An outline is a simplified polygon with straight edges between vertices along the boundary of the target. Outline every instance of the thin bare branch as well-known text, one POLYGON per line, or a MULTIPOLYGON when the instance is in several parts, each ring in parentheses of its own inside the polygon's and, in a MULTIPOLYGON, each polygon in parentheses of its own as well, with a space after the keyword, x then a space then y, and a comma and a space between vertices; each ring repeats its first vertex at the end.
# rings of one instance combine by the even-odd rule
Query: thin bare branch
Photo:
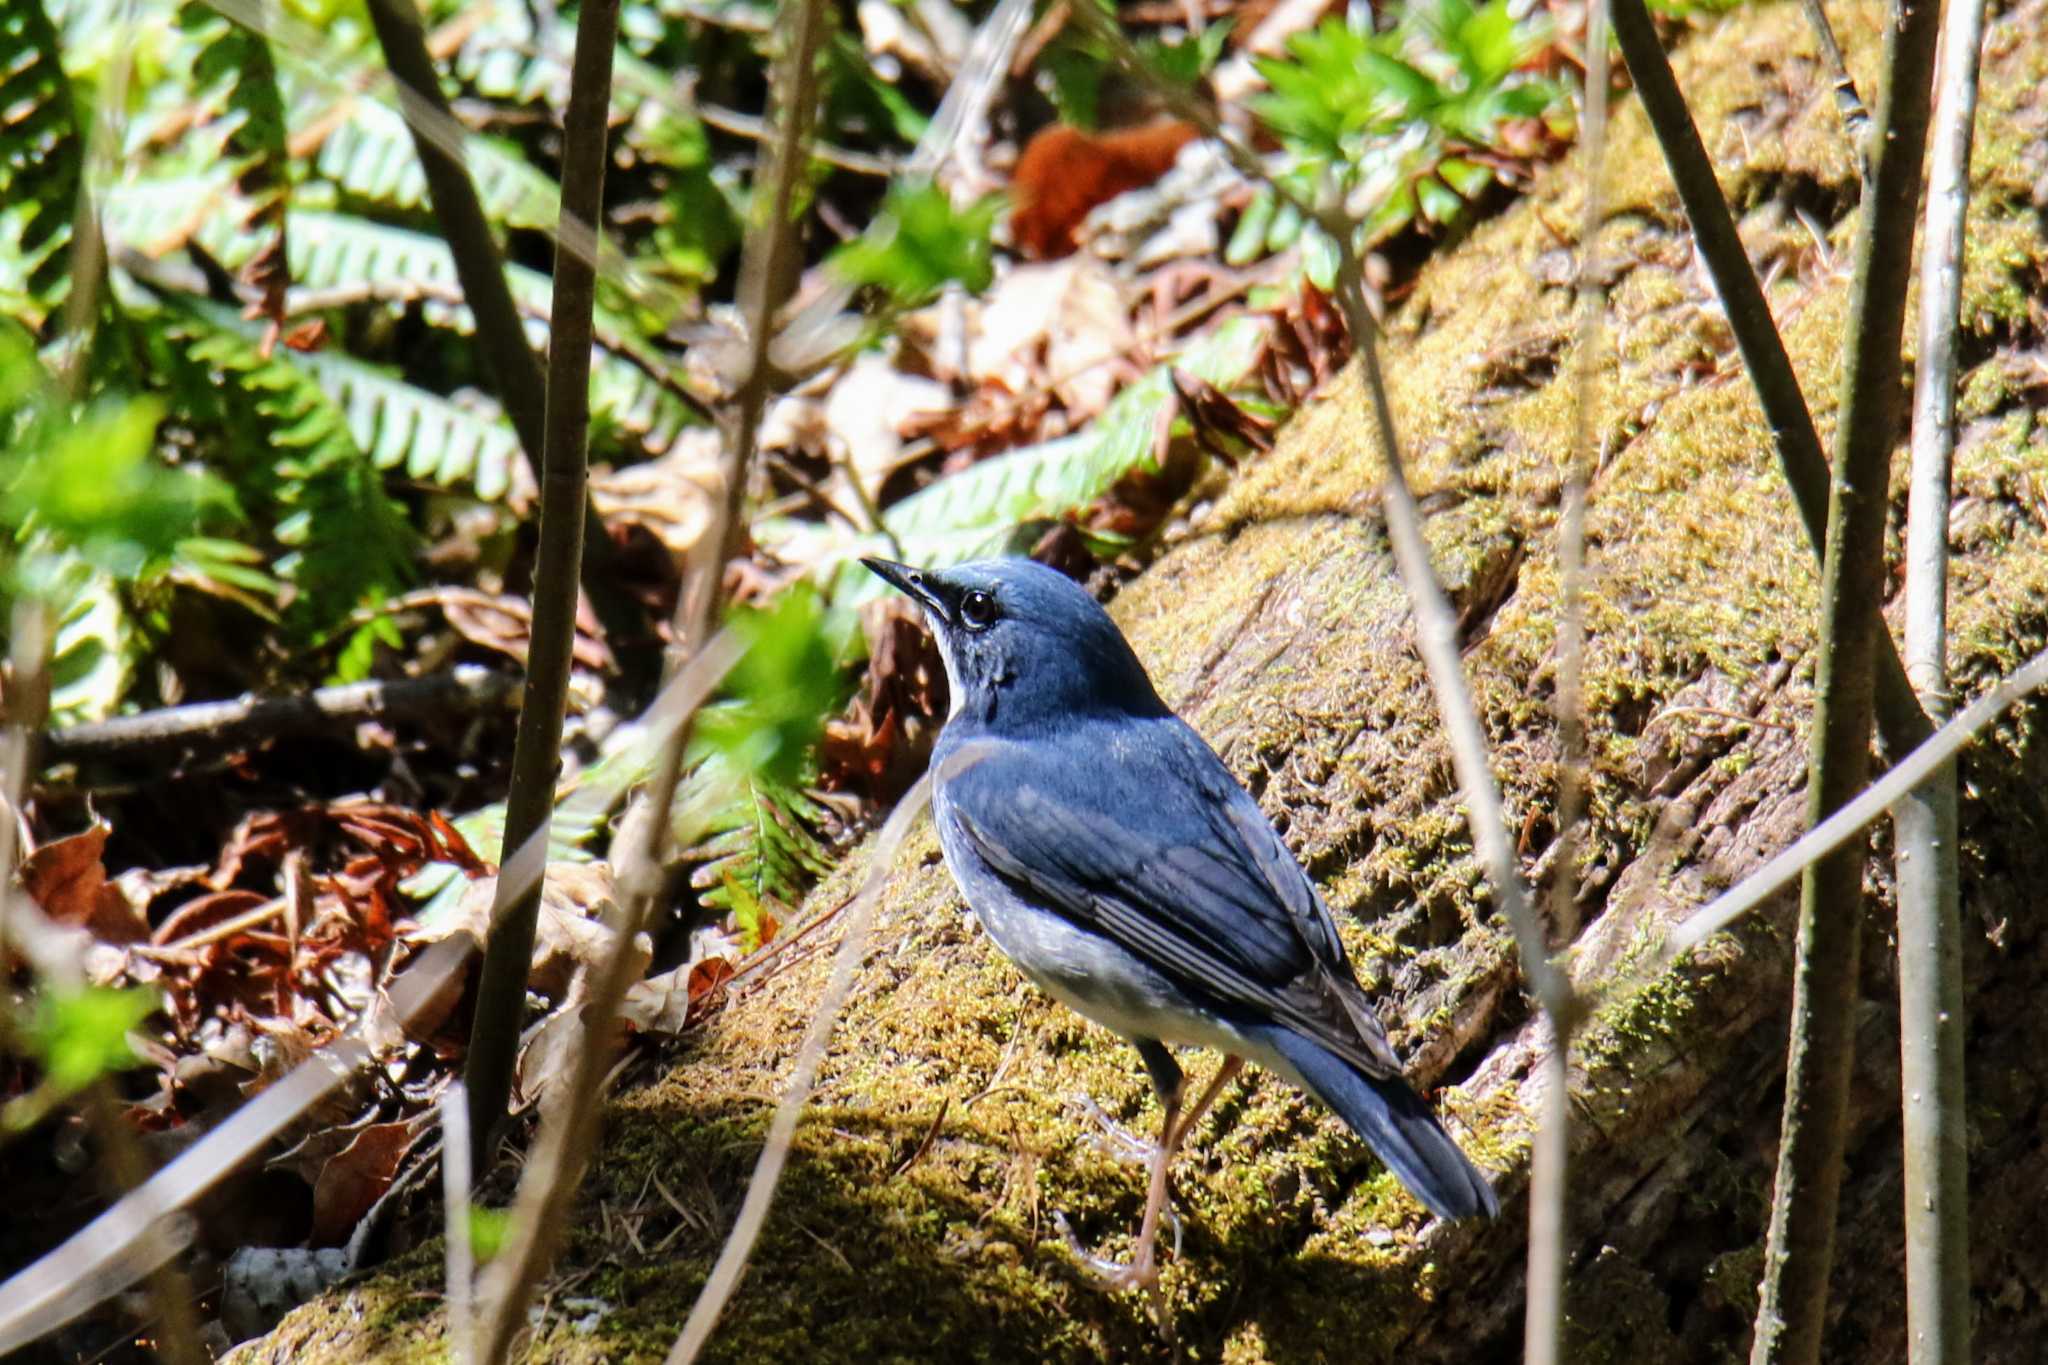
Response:
POLYGON ((1828 68, 1838 112, 1857 159, 1860 179, 1866 190, 1871 181, 1871 165, 1869 144, 1870 118, 1847 68, 1845 57, 1824 6, 1823 0, 1801 0, 1828 68))
MULTIPOLYGON (((648 787, 622 824, 614 845, 621 910, 619 931, 605 960, 591 976, 590 997, 582 1012, 583 1039, 568 1080, 547 1114, 515 1200, 510 1243, 488 1269, 482 1288, 481 1358, 500 1360, 525 1322, 525 1305, 555 1252, 594 1140, 618 1006, 640 963, 634 946, 659 894, 687 737, 686 722, 664 740, 648 787)), ((795 283, 792 212, 817 98, 817 55, 825 26, 823 0, 802 0, 784 9, 776 71, 770 158, 756 190, 737 292, 745 322, 747 351, 721 470, 725 483, 719 523, 700 539, 679 613, 678 650, 685 657, 701 648, 721 607, 723 570, 745 535, 744 501, 759 425, 774 378, 767 360, 776 312, 795 283)), ((586 29, 594 6, 587 4, 579 22, 572 118, 585 69, 586 29)), ((592 87, 597 103, 596 150, 602 153, 605 82, 592 87)), ((603 45, 607 71, 617 0, 599 0, 611 12, 603 45)))
MULTIPOLYGON (((473 337, 538 483, 545 490, 554 474, 547 446, 560 432, 549 420, 554 401, 524 331, 506 279, 502 257, 463 157, 464 134, 449 141, 429 134, 430 127, 455 123, 442 91, 414 0, 368 0, 369 15, 397 86, 432 203, 465 298, 477 322, 473 337)), ((633 618, 617 595, 606 590, 602 571, 612 544, 586 494, 576 510, 581 524, 570 578, 582 580, 594 607, 614 633, 629 634, 633 618)), ((596 256, 593 250, 558 252, 549 350, 580 346, 587 427, 589 322, 563 315, 561 273, 566 262, 594 272, 596 256)), ((559 241, 575 241, 601 219, 601 200, 571 208, 566 184, 559 241)), ((536 574, 536 614, 547 590, 536 574)), ((473 1100, 489 1090, 472 1084, 473 1100)))
MULTIPOLYGON (((1895 812, 1908 1347, 1910 1365, 1962 1365, 1970 1359, 1968 1156, 1964 1054, 1965 1009, 1959 898, 1957 773, 1950 764, 1901 802, 1895 812)), ((1906 559, 1905 664, 1927 713, 1941 720, 1951 711, 1946 655, 1950 501, 1959 342, 1958 320, 1984 0, 1950 0, 1943 25, 1941 66, 1920 265, 1921 299, 1913 406, 1906 559)))
POLYGON ((43 739, 43 762, 160 757, 168 753, 217 754, 286 735, 327 731, 371 720, 392 721, 461 714, 502 706, 516 695, 518 680, 513 674, 477 665, 460 665, 422 677, 331 686, 293 697, 246 696, 235 700, 177 706, 46 732, 43 739))
POLYGON ((773 1119, 735 1223, 678 1338, 667 1358, 667 1365, 687 1365, 701 1353, 739 1281, 770 1210, 780 1176, 818 1068, 864 952, 869 924, 904 837, 930 801, 930 774, 925 775, 903 796, 875 841, 864 880, 847 914, 831 977, 809 1025, 787 1090, 773 1119))
MULTIPOLYGON (((1864 789, 1869 774, 1878 642, 1891 643, 1881 610, 1886 572, 1884 540, 1891 451, 1899 430, 1905 290, 1898 285, 1910 272, 1940 13, 1939 0, 1900 0, 1887 36, 1873 146, 1873 172, 1858 226, 1830 491, 1808 796, 1808 823, 1818 824, 1864 789)), ((1842 846, 1803 874, 1783 1122, 1763 1281, 1751 1356, 1753 1365, 1814 1365, 1820 1356, 1843 1163, 1855 1038, 1854 1011, 1863 927, 1865 851, 1860 842, 1842 846)))
MULTIPOLYGON (((1610 71, 1607 4, 1592 0, 1587 9, 1581 162, 1586 186, 1577 285, 1579 300, 1574 441, 1559 521, 1559 625, 1555 703, 1559 737, 1557 828, 1558 851, 1552 883, 1552 932, 1566 945, 1576 937, 1578 873, 1588 774, 1583 698, 1585 541, 1584 530, 1587 489, 1597 467, 1600 438, 1599 374, 1605 292, 1596 257, 1604 216, 1602 194, 1610 71)), ((1562 1359, 1570 1150, 1569 1054, 1578 1001, 1552 1017, 1552 1040, 1542 1068, 1543 1098, 1531 1161, 1524 1355, 1526 1365, 1556 1365, 1562 1359)))
MULTIPOLYGON (((1829 467, 1795 373, 1710 162, 1642 0, 1610 0, 1614 32, 1644 110, 1662 148, 1701 255, 1706 264, 1772 434, 1781 466, 1816 557, 1823 555, 1827 537, 1829 467)), ((1878 730, 1890 755, 1901 754, 1925 741, 1933 726, 1916 701, 1890 634, 1879 632, 1874 660, 1878 730)))
MULTIPOLYGON (((504 848, 516 848, 547 828, 552 816, 575 634, 577 565, 582 561, 588 473, 589 385, 596 269, 592 262, 558 249, 554 272, 539 551, 533 574, 531 638, 505 818, 504 848)), ((483 1170, 507 1109, 526 998, 541 891, 539 882, 515 895, 501 878, 464 1071, 476 1167, 483 1170)), ((578 14, 576 53, 566 116, 561 214, 595 222, 601 212, 606 163, 610 84, 618 10, 617 0, 587 0, 578 14)), ((371 0, 378 9, 411 0, 371 0)))

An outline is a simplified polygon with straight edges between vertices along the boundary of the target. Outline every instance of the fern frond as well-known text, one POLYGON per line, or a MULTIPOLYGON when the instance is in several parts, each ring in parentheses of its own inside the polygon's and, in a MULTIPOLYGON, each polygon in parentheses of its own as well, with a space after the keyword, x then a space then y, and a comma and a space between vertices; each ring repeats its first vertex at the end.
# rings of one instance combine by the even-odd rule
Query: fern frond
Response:
POLYGON ((232 340, 254 347, 260 331, 227 308, 197 298, 170 299, 170 306, 203 322, 217 340, 206 356, 231 356, 234 372, 260 388, 297 388, 303 379, 311 379, 336 412, 315 412, 309 403, 293 400, 323 449, 338 433, 367 455, 377 470, 402 470, 406 476, 491 501, 531 496, 516 433, 498 412, 465 405, 418 388, 377 367, 332 350, 281 353, 257 369, 233 349, 232 340), (338 432, 331 429, 336 418, 342 423, 338 432))
POLYGON ((10 0, 0 11, 0 263, 0 292, 20 291, 45 308, 58 297, 69 266, 63 247, 69 240, 82 171, 83 145, 72 95, 60 58, 58 36, 40 0, 10 0), (17 281, 5 277, 18 268, 23 274, 17 281))
MULTIPOLYGON (((430 207, 425 176, 410 132, 398 110, 374 99, 357 96, 322 142, 315 162, 316 171, 351 194, 369 202, 411 211, 430 207)), ((473 135, 464 140, 465 159, 487 218, 505 226, 553 231, 558 215, 559 189, 552 179, 523 160, 517 151, 494 139, 473 135)))
POLYGON ((68 556, 42 578, 55 626, 49 657, 50 723, 61 726, 105 719, 114 713, 130 687, 142 653, 141 639, 113 577, 76 556, 68 556))
MULTIPOLYGON (((1257 360, 1267 325, 1254 317, 1234 318, 1168 364, 1158 365, 1124 389, 1102 414, 1081 432, 993 457, 937 481, 893 505, 882 517, 908 561, 939 568, 990 555, 1022 551, 1050 521, 1094 503, 1128 473, 1150 467, 1159 424, 1175 401, 1169 370, 1177 368, 1228 391, 1241 383, 1257 360)), ((809 523, 782 521, 757 524, 756 540, 794 561, 842 565, 859 554, 892 553, 881 537, 853 537, 809 523)), ((872 574, 837 571, 836 607, 853 607, 887 590, 872 574)))
POLYGON ((680 809, 697 811, 700 842, 682 855, 693 864, 690 883, 700 891, 701 904, 730 912, 761 906, 787 906, 798 901, 811 882, 830 871, 830 854, 814 831, 824 822, 825 813, 799 786, 779 784, 758 774, 739 775, 715 755, 695 769, 679 799, 680 809), (707 813, 702 803, 708 795, 712 804, 707 813))
MULTIPOLYGON (((466 306, 450 300, 461 296, 452 256, 442 238, 371 222, 350 214, 302 211, 292 217, 292 251, 302 285, 315 290, 376 289, 381 282, 399 282, 424 295, 421 306, 428 321, 466 335, 474 333, 474 317, 466 306)), ((634 436, 654 454, 665 450, 694 417, 681 400, 622 353, 638 347, 630 321, 600 306, 593 319, 599 346, 592 368, 592 407, 594 419, 634 436)), ((508 284, 527 321, 528 342, 537 349, 546 347, 553 288, 548 275, 519 266, 506 266, 508 284)), ((235 264, 230 256, 217 252, 225 264, 235 264)))
POLYGON ((394 594, 411 579, 416 538, 403 508, 389 497, 337 401, 287 351, 264 357, 255 329, 225 309, 188 299, 173 299, 166 306, 163 327, 165 362, 175 393, 190 416, 225 430, 231 449, 245 464, 233 474, 246 506, 273 521, 281 550, 274 571, 295 589, 287 614, 308 635, 334 626, 356 608, 394 594))
POLYGON ((247 203, 238 216, 239 226, 259 232, 262 244, 241 265, 242 279, 260 292, 273 314, 280 314, 290 275, 287 247, 286 212, 289 172, 285 109, 269 44, 264 36, 227 19, 202 0, 187 0, 180 11, 180 26, 197 41, 193 75, 203 88, 199 99, 210 120, 218 123, 224 153, 235 169, 236 185, 247 203))

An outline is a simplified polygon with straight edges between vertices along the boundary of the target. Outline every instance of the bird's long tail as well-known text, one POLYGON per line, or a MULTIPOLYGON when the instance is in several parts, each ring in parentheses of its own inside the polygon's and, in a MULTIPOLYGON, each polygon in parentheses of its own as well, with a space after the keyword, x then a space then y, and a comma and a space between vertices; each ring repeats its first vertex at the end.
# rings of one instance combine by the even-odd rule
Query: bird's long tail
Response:
POLYGON ((1447 1134, 1426 1103, 1397 1076, 1385 1079, 1370 1077, 1319 1044, 1282 1026, 1270 1025, 1260 1031, 1317 1097, 1334 1109, 1432 1213, 1447 1219, 1498 1215, 1498 1201, 1490 1185, 1447 1134))

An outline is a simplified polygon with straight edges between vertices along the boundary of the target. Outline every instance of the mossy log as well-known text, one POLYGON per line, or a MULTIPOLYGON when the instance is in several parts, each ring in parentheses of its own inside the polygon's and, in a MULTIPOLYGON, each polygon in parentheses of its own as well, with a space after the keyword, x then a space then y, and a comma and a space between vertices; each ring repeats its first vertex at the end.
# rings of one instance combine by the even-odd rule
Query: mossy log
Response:
MULTIPOLYGON (((1667 928, 1800 832, 1818 572, 1653 139, 1626 98, 1612 132, 1602 267, 1612 289, 1598 431, 1606 454, 1590 499, 1587 700, 1596 771, 1571 973, 1600 1003, 1574 1055, 1569 1357, 1576 1361, 1723 1362, 1746 1354, 1782 1087, 1791 896, 1676 971, 1655 969, 1667 928)), ((1113 608, 1168 697, 1218 747, 1322 885, 1410 1072, 1501 1189, 1506 1215, 1493 1225, 1436 1226, 1332 1116, 1276 1078, 1251 1074, 1228 1089, 1176 1172, 1185 1238, 1164 1279, 1179 1350, 1186 1360, 1488 1361, 1518 1359, 1529 1133, 1546 1030, 1520 988, 1508 933, 1485 895, 1374 501, 1381 469, 1352 371, 1295 417, 1276 449, 1193 509, 1113 608)), ((1170 1359, 1174 1353, 1142 1297, 1099 1294, 1074 1267, 1052 1215, 1114 1254, 1136 1225, 1143 1180, 1079 1114, 1079 1095, 1141 1131, 1158 1116, 1129 1047, 1028 988, 964 913, 927 829, 902 852, 772 1218, 712 1353, 729 1361, 1170 1359)), ((1562 165, 1430 263, 1390 321, 1387 369, 1438 563, 1461 608, 1472 674, 1530 877, 1553 878, 1555 516, 1573 428, 1575 171, 1562 165)), ((532 1356, 549 1360, 658 1360, 675 1335, 725 1234, 827 971, 820 951, 747 991, 616 1101, 532 1356)), ((2048 639, 2048 435, 2037 422, 2048 262, 2048 4, 2022 0, 1993 25, 1987 48, 1963 313, 1969 371, 1955 467, 1953 669, 1961 687, 1982 688, 2048 639)), ((2048 706, 2010 714, 1963 765, 1976 1342, 1980 1361, 2036 1361, 2048 1327, 2048 1258, 2039 1167, 2048 1017, 2034 996, 2044 935, 2034 890, 2048 883, 2048 706)), ((1687 41, 1675 62, 1826 439, 1836 388, 1856 168, 1802 13, 1782 3, 1739 12, 1687 41)), ((1895 986, 1882 945, 1869 963, 1829 1358, 1903 1359, 1895 986)), ((437 1246, 295 1312, 251 1357, 299 1361, 445 1359, 437 1246)), ((1882 7, 1860 2, 1835 11, 1862 89, 1872 89, 1882 7)), ((1873 860, 1872 944, 1889 944, 1889 871, 1873 860)), ((859 856, 811 898, 813 910, 844 899, 861 871, 859 856)))

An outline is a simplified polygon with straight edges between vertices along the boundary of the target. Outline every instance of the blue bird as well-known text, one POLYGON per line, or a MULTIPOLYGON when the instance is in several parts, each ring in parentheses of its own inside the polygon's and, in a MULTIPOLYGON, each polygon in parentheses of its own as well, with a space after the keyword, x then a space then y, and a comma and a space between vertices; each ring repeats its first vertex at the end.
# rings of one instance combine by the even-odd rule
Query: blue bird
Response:
POLYGON ((1204 741, 1166 707, 1112 619, 1082 588, 1050 568, 1022 559, 980 561, 939 572, 868 558, 862 563, 915 600, 932 627, 948 678, 952 709, 932 756, 934 817, 949 870, 992 939, 1032 981, 1078 1012, 1133 1041, 1160 1099, 1165 1119, 1151 1165, 1147 1202, 1133 1258, 1110 1279, 1119 1288, 1156 1282, 1154 1243, 1167 1196, 1167 1169, 1184 1138, 1247 1058, 1286 1078, 1331 1106, 1431 1212, 1448 1220, 1499 1212, 1493 1190, 1406 1082, 1318 893, 1259 808, 1204 741), (1193 1104, 1168 1043, 1215 1047, 1226 1055, 1217 1077, 1193 1104))

